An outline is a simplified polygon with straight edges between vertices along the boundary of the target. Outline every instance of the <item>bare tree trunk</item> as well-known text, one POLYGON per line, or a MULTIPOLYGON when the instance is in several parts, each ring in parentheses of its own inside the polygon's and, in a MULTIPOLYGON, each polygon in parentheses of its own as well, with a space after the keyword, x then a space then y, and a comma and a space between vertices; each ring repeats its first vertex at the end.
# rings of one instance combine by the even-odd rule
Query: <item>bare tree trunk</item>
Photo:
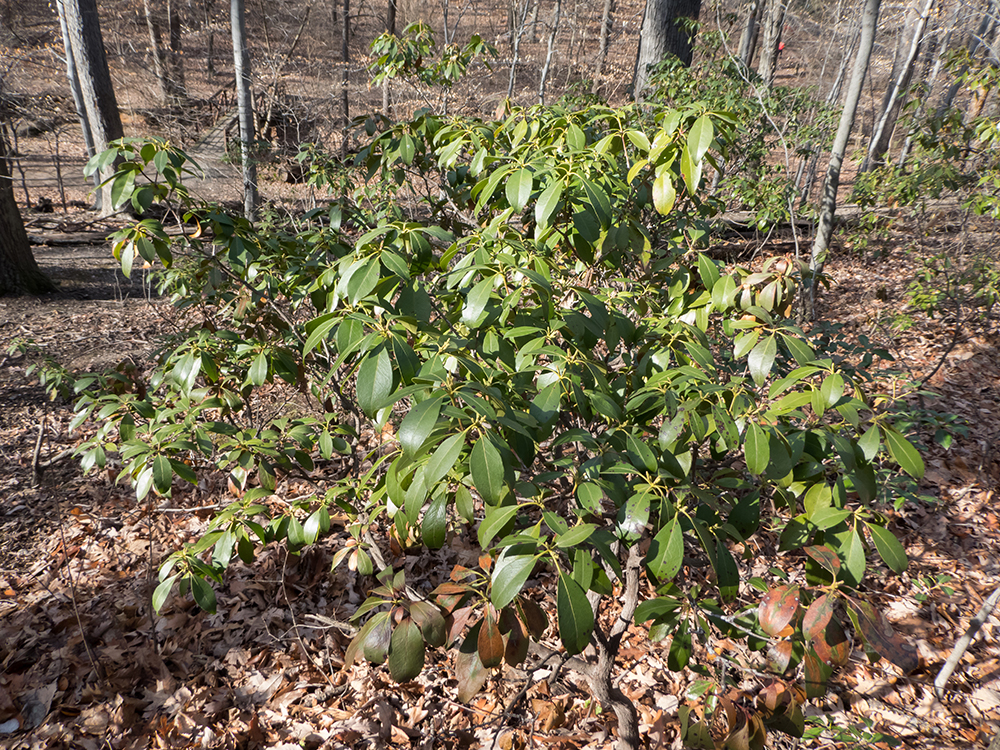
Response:
POLYGON ((250 56, 246 38, 245 7, 244 0, 231 0, 230 14, 237 96, 240 133, 240 147, 243 183, 244 213, 248 220, 255 221, 258 209, 259 201, 254 145, 255 137, 251 84, 250 56))
POLYGON ((755 0, 750 5, 747 17, 747 21, 741 36, 738 54, 740 60, 746 68, 750 67, 754 54, 758 37, 759 20, 764 7, 763 0, 755 0))
POLYGON ((555 0, 552 23, 548 40, 547 54, 541 72, 539 90, 539 103, 544 105, 545 92, 548 73, 550 69, 552 58, 554 53, 555 39, 558 32, 561 16, 561 10, 562 0, 555 0))
POLYGON ((594 87, 597 88, 597 78, 603 74, 604 67, 607 55, 608 43, 612 22, 612 15, 614 8, 614 0, 604 0, 601 22, 598 58, 595 66, 594 77, 595 75, 594 87))
MULTIPOLYGON (((914 24, 906 24, 914 30, 904 59, 900 60, 897 73, 892 80, 883 102, 881 115, 874 129, 868 151, 859 171, 863 172, 868 171, 881 164, 888 149, 899 112, 904 101, 902 97, 909 85, 922 44, 923 36, 935 0, 927 0, 914 24)), ((896 57, 901 57, 898 47, 896 57)))
POLYGON ((209 78, 214 77, 215 73, 214 62, 214 32, 211 15, 213 0, 203 0, 203 21, 204 25, 207 30, 206 47, 206 73, 209 78))
POLYGON ((763 37, 760 57, 758 65, 758 72, 766 87, 770 88, 773 84, 776 73, 786 9, 785 0, 766 0, 766 4, 763 14, 763 37))
POLYGON ((55 288, 54 284, 39 268, 32 254, 27 234, 17 206, 8 164, 8 152, 7 143, 0 129, 0 295, 22 293, 38 294, 51 291, 55 288))
MULTIPOLYGON (((104 48, 96 0, 63 0, 62 5, 74 64, 95 153, 104 152, 108 147, 110 142, 123 137, 123 131, 120 116, 104 48)), ((103 215, 110 214, 113 210, 109 184, 97 192, 97 206, 103 215)), ((110 165, 99 175, 102 183, 113 172, 115 165, 110 165)))
POLYGON ((520 45, 525 29, 525 25, 529 4, 529 0, 524 0, 520 22, 514 34, 513 41, 512 59, 508 83, 507 96, 508 100, 512 97, 516 76, 516 72, 519 61, 519 55, 520 45))
POLYGON ((350 54, 349 50, 350 32, 350 0, 343 0, 342 47, 342 69, 341 92, 342 118, 342 134, 341 153, 342 159, 346 160, 348 151, 349 121, 349 98, 348 94, 349 80, 349 66, 350 54))
POLYGON ((533 0, 532 8, 531 21, 530 20, 531 29, 530 42, 537 42, 537 26, 540 0, 533 0))
MULTIPOLYGON (((970 59, 975 56, 985 37, 990 29, 995 11, 995 0, 990 0, 974 35, 968 43, 969 55, 970 59)), ((956 77, 956 81, 951 85, 942 98, 935 116, 940 119, 951 107, 955 97, 962 84, 961 79, 969 66, 963 66, 956 77)))
POLYGON ((689 66, 692 62, 693 52, 692 34, 685 21, 697 20, 700 13, 701 0, 647 0, 640 38, 633 78, 633 97, 639 101, 648 82, 648 67, 659 62, 669 55, 675 55, 685 65, 689 66))
POLYGON ((172 99, 172 91, 166 67, 166 57, 163 51, 161 30, 159 24, 152 11, 150 0, 143 0, 143 8, 150 41, 150 52, 153 64, 154 73, 160 89, 161 100, 162 104, 170 104, 172 99))
MULTIPOLYGON (((938 49, 932 50, 927 60, 933 59, 933 64, 930 73, 921 76, 921 80, 925 81, 923 94, 913 115, 913 124, 919 123, 927 103, 932 95, 936 81, 947 55, 951 39, 957 20, 960 6, 955 4, 950 14, 947 29, 938 49)), ((898 165, 902 167, 908 158, 912 144, 914 129, 912 126, 908 132, 897 161, 898 165)))
POLYGON ((841 168, 856 114, 874 43, 880 7, 880 0, 866 0, 861 23, 861 37, 843 110, 831 152, 821 203, 818 223, 810 260, 810 273, 806 289, 806 314, 809 319, 815 319, 817 282, 828 254, 829 243, 832 233, 841 168))
MULTIPOLYGON (((387 0, 386 25, 386 32, 392 35, 396 35, 397 0, 387 0)), ((445 24, 447 36, 447 21, 445 24)))
POLYGON ((183 60, 181 17, 175 0, 167 0, 167 14, 169 30, 169 70, 171 78, 171 82, 175 95, 180 99, 186 99, 186 87, 183 60))
MULTIPOLYGON (((91 158, 95 153, 94 141, 87 115, 78 73, 69 39, 63 6, 63 2, 57 2, 56 6, 64 45, 66 70, 75 108, 81 127, 85 145, 87 158, 91 158)), ((100 177, 95 173, 92 178, 95 188, 100 184, 100 177)))

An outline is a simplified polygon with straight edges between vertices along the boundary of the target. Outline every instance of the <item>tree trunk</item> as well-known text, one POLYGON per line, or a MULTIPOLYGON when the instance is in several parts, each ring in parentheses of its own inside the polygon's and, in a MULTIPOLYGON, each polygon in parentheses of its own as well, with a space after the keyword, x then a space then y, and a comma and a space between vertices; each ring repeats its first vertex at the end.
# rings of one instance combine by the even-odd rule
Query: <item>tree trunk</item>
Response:
POLYGON ((350 56, 349 52, 350 30, 349 22, 350 6, 350 0, 343 0, 342 47, 342 66, 341 99, 343 124, 342 131, 341 156, 346 160, 348 151, 349 121, 349 98, 348 94, 349 80, 349 62, 350 56))
POLYGON ((254 158, 254 118, 251 94, 251 82, 250 59, 246 38, 245 9, 244 0, 230 0, 231 25, 240 133, 240 150, 243 182, 244 212, 247 219, 253 222, 256 218, 259 200, 258 193, 256 164, 254 158))
POLYGON ((515 83, 517 67, 519 63, 520 46, 525 29, 529 4, 528 0, 524 0, 520 21, 513 37, 513 44, 511 66, 509 76, 507 94, 507 99, 511 99, 513 95, 513 91, 515 83))
MULTIPOLYGON (((387 0, 386 25, 386 32, 392 35, 396 35, 397 0, 387 0)), ((447 37, 447 22, 445 26, 446 28, 445 33, 447 37)))
MULTIPOLYGON (((923 36, 935 0, 927 0, 914 23, 907 23, 900 35, 900 43, 897 47, 897 52, 889 87, 883 100, 881 116, 875 126, 867 154, 860 168, 861 172, 869 171, 882 163, 884 155, 888 150, 899 112, 905 100, 904 95, 909 85, 922 44, 923 36), (911 41, 904 51, 906 35, 905 30, 912 29, 911 41)), ((916 12, 916 7, 911 4, 911 11, 916 12)))
POLYGON ((603 7, 600 30, 600 36, 598 57, 595 68, 594 77, 595 75, 594 87, 597 88, 597 78, 602 75, 607 56, 608 40, 611 29, 612 21, 612 14, 614 10, 614 0, 604 0, 603 7))
POLYGON ((562 0, 555 0, 552 23, 548 40, 547 52, 543 67, 541 72, 539 90, 539 103, 544 105, 545 92, 547 79, 554 51, 555 39, 558 32, 561 16, 561 10, 562 0))
POLYGON ((815 319, 817 282, 828 254, 829 243, 832 233, 841 169, 872 52, 880 8, 880 0, 866 0, 861 23, 861 37, 843 110, 831 152, 821 203, 818 223, 810 259, 810 272, 806 289, 806 314, 809 319, 815 319))
MULTIPOLYGON (((969 59, 974 57, 990 27, 996 9, 994 0, 990 0, 974 35, 968 43, 969 59)), ((956 80, 945 93, 936 112, 936 118, 940 119, 951 107, 955 97, 962 84, 961 80, 968 68, 968 65, 962 67, 956 76, 956 80)))
POLYGON ((763 10, 763 0, 756 0, 751 3, 747 17, 747 21, 741 36, 738 54, 739 59, 746 68, 750 67, 754 54, 758 37, 759 20, 763 10))
MULTIPOLYGON (((94 139, 87 116, 84 99, 68 33, 63 2, 57 2, 56 6, 64 45, 66 72, 74 102, 75 110, 79 119, 85 144, 87 159, 91 158, 95 153, 94 139)), ((96 188, 100 183, 99 175, 95 174, 92 179, 96 188)))
POLYGON ((0 135, 0 295, 24 293, 37 294, 51 291, 56 287, 39 268, 31 252, 29 241, 17 206, 7 159, 8 151, 6 142, 0 135))
POLYGON ((766 87, 770 88, 773 84, 776 73, 786 9, 785 0, 767 0, 763 15, 762 29, 763 35, 760 58, 758 66, 758 73, 766 87))
POLYGON ((158 21, 152 11, 150 0, 143 0, 145 18, 150 40, 150 49, 155 77, 159 85, 162 104, 171 105, 173 98, 173 92, 167 69, 166 55, 163 50, 161 29, 158 21))
MULTIPOLYGON (((64 0, 62 5, 71 49, 87 120, 96 154, 106 150, 110 142, 123 137, 123 130, 104 48, 96 0, 64 0)), ((97 192, 97 205, 102 214, 108 216, 113 210, 109 184, 97 192)), ((109 165, 99 176, 102 183, 114 172, 114 165, 109 165)))
POLYGON ((204 25, 207 30, 206 49, 206 75, 211 78, 215 75, 214 60, 214 34, 211 15, 213 0, 204 0, 203 5, 203 10, 204 14, 203 19, 204 25))
POLYGON ((176 96, 182 100, 186 99, 186 89, 183 60, 181 17, 175 0, 167 0, 167 14, 169 30, 169 71, 173 88, 176 96))
POLYGON ((669 55, 675 55, 686 67, 691 65, 693 54, 693 42, 692 33, 686 22, 691 20, 696 21, 700 15, 701 0, 647 0, 640 37, 633 80, 633 95, 636 100, 640 100, 648 82, 648 67, 661 61, 669 55))

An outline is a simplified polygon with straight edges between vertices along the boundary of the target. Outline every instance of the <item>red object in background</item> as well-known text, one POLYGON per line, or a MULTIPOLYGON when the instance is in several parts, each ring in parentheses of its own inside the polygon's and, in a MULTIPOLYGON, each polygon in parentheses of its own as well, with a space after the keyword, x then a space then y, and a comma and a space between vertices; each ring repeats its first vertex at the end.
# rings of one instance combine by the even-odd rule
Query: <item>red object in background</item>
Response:
POLYGON ((780 52, 785 48, 785 46, 784 42, 779 42, 778 49, 779 53, 780 52))

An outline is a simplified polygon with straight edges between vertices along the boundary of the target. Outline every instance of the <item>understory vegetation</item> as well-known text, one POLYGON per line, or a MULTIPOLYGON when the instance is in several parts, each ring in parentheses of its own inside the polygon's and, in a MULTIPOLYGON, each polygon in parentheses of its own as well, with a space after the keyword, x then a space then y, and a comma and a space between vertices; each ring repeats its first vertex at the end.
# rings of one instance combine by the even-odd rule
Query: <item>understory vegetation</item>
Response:
MULTIPOLYGON (((896 634, 868 593, 907 568, 907 557, 889 522, 890 511, 912 502, 925 466, 911 436, 922 417, 900 417, 901 376, 875 365, 889 354, 798 318, 797 289, 810 280, 806 258, 775 256, 751 268, 724 264, 708 250, 724 208, 746 207, 761 230, 794 216, 804 187, 769 157, 784 144, 807 158, 830 141, 831 114, 804 93, 775 89, 764 98, 749 94, 753 81, 734 63, 705 78, 666 62, 643 105, 613 107, 590 96, 568 97, 556 106, 506 107, 492 120, 444 114, 446 100, 397 121, 375 116, 355 121, 361 147, 349 162, 314 145, 299 154, 307 180, 328 199, 302 216, 273 212, 252 224, 225 207, 192 200, 183 181, 198 166, 166 140, 124 140, 91 162, 93 170, 118 160, 113 199, 145 216, 114 236, 114 252, 127 275, 139 264, 162 264, 157 283, 183 313, 188 326, 164 341, 153 370, 47 379, 76 393, 77 425, 93 418, 100 429, 80 450, 85 470, 115 465, 143 503, 211 470, 227 472, 234 500, 214 517, 209 533, 163 560, 152 604, 159 610, 181 595, 214 612, 216 589, 234 559, 250 564, 263 546, 282 543, 293 553, 324 542, 333 516, 344 517, 351 541, 332 552, 332 563, 371 577, 369 597, 351 617, 357 628, 345 660, 384 663, 399 683, 420 674, 428 648, 453 650, 458 700, 469 701, 500 665, 561 664, 586 678, 596 699, 616 714, 620 747, 640 746, 636 710, 614 681, 621 639, 638 627, 664 646, 670 670, 694 670, 704 679, 679 713, 686 745, 713 748, 720 724, 728 747, 762 747, 769 732, 806 733, 805 702, 820 695, 856 644, 908 672, 918 668, 917 650, 896 634), (445 581, 406 576, 405 556, 442 548, 458 537, 481 550, 477 567, 455 567, 445 581), (311 482, 314 495, 282 503, 280 485, 290 476, 311 482), (743 642, 754 659, 721 657, 709 646, 726 639, 743 642), (744 693, 740 681, 746 673, 769 675, 760 692, 744 693), (759 545, 759 530, 778 533, 778 550, 759 545)), ((918 151, 910 161, 863 177, 857 193, 869 205, 911 205, 927 197, 927 174, 936 169, 941 190, 966 190, 971 210, 996 213, 995 127, 913 121, 918 151), (966 171, 950 173, 955 148, 965 148, 966 171)), ((377 40, 376 76, 440 88, 489 50, 478 42, 436 57, 424 28, 402 41, 377 40)), ((994 314, 998 286, 996 262, 942 257, 912 289, 914 304, 943 309, 953 299, 985 316, 994 314)))

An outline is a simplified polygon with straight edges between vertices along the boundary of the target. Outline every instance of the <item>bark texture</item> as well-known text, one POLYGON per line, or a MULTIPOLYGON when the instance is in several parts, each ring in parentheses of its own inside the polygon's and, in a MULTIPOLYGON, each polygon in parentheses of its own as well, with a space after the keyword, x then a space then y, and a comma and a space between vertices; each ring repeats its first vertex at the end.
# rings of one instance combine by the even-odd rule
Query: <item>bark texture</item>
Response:
POLYGON ((244 214, 251 221, 255 220, 258 207, 257 171, 253 152, 255 139, 253 107, 251 93, 250 57, 246 41, 245 8, 244 0, 231 0, 231 24, 240 131, 240 148, 243 180, 244 214))
POLYGON ((874 42, 880 8, 880 0, 866 0, 862 17, 860 41, 840 121, 832 148, 821 200, 819 217, 810 259, 810 279, 806 289, 806 316, 813 320, 816 314, 815 303, 818 276, 822 271, 828 252, 837 200, 841 168, 853 125, 869 64, 874 42))
POLYGON ((762 28, 762 39, 758 72, 766 87, 772 87, 775 77, 780 49, 781 38, 787 6, 785 0, 768 0, 763 13, 762 28))
POLYGON ((29 241, 17 206, 8 164, 6 142, 0 136, 0 295, 25 293, 36 294, 51 291, 56 287, 39 268, 31 252, 29 241))
POLYGON ((669 55, 674 55, 686 66, 691 65, 693 54, 693 37, 686 21, 696 21, 700 15, 701 0, 647 0, 644 18, 642 26, 633 80, 633 95, 636 100, 640 99, 649 82, 648 71, 649 66, 659 63, 669 55))
MULTIPOLYGON (((72 55, 88 124, 95 152, 99 153, 107 149, 110 142, 123 137, 123 130, 103 42, 96 0, 64 0, 62 4, 69 43, 67 53, 72 55)), ((105 186, 98 195, 98 204, 102 214, 109 214, 113 209, 110 197, 110 186, 105 186)), ((113 171, 114 165, 110 165, 101 175, 102 183, 113 171)))

